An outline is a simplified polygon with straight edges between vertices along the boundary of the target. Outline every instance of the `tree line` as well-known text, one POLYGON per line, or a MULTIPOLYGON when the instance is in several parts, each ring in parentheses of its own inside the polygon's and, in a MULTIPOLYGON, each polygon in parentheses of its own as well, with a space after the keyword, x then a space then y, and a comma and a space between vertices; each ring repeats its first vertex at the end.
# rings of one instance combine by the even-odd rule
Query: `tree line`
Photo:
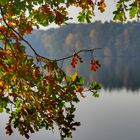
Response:
POLYGON ((102 23, 101 21, 96 21, 96 22, 88 24, 70 24, 66 26, 65 25, 59 28, 54 28, 44 31, 42 31, 34 32, 33 37, 36 36, 36 38, 40 43, 41 41, 42 48, 46 50, 44 54, 48 55, 53 58, 59 58, 62 56, 66 56, 78 50, 82 49, 99 48, 97 47, 102 48, 102 51, 95 52, 97 56, 114 57, 139 57, 140 48, 139 46, 140 40, 139 35, 140 37, 140 30, 138 30, 140 27, 139 23, 135 22, 128 22, 124 24, 121 23, 107 22, 102 23))

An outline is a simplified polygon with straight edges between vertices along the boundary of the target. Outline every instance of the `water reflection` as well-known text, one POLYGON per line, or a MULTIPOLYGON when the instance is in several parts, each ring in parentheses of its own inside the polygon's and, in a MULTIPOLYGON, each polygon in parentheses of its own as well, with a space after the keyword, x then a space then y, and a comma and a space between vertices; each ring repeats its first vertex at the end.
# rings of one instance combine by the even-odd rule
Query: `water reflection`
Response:
MULTIPOLYGON (((119 91, 117 90, 109 91, 105 90, 107 91, 102 90, 100 94, 100 97, 98 98, 91 97, 89 93, 87 93, 87 98, 82 99, 80 103, 77 106, 76 119, 80 121, 81 121, 82 126, 78 127, 76 132, 74 132, 74 137, 70 140, 139 140, 140 136, 140 107, 139 109, 140 103, 140 91, 135 92, 129 91, 129 92, 125 89, 119 91)), ((42 131, 32 135, 30 139, 33 140, 39 140, 37 139, 46 140, 59 140, 59 135, 57 130, 53 135, 52 132, 50 132, 42 130, 42 131)), ((17 133, 16 133, 10 137, 5 135, 2 129, 4 125, 6 118, 4 114, 2 120, 1 125, 0 136, 0 140, 13 140, 17 139, 20 140, 24 140, 26 139, 22 137, 17 133)))
POLYGON ((90 140, 94 140, 92 139, 99 140, 139 140, 140 136, 140 107, 139 109, 140 101, 140 93, 138 90, 136 94, 133 94, 130 90, 128 93, 125 89, 119 91, 119 95, 117 90, 112 91, 111 93, 108 91, 102 91, 100 97, 101 98, 95 99, 88 97, 86 98, 78 105, 77 110, 78 119, 80 119, 82 123, 82 125, 74 135, 74 139, 72 140, 86 140, 84 139, 90 140))
MULTIPOLYGON (((102 84, 103 88, 100 94, 100 98, 94 98, 87 94, 87 98, 81 100, 81 101, 77 106, 76 119, 81 122, 81 126, 77 128, 77 130, 74 134, 73 140, 132 140, 139 140, 140 136, 140 107, 139 109, 140 103, 140 67, 138 58, 113 58, 108 57, 104 58, 99 58, 102 66, 100 70, 96 72, 87 71, 88 66, 91 60, 87 59, 87 63, 79 67, 79 73, 86 77, 86 80, 91 82, 96 81, 102 84)), ((5 135, 4 128, 8 118, 5 114, 1 115, 0 130, 0 140, 16 140, 14 139, 22 140, 26 140, 25 138, 20 136, 17 132, 13 135, 9 137, 5 135)), ((59 132, 56 130, 54 133, 43 130, 35 134, 31 135, 31 140, 39 140, 37 139, 46 140, 59 140, 59 132)), ((71 68, 67 65, 66 68, 67 72, 71 72, 71 68)))
MULTIPOLYGON (((127 90, 136 91, 139 89, 140 89, 140 71, 139 58, 118 58, 107 57, 103 58, 97 58, 99 59, 102 66, 97 72, 93 72, 89 71, 88 73, 87 69, 89 64, 85 64, 81 66, 80 66, 79 70, 80 74, 85 76, 87 80, 91 82, 95 80, 96 81, 100 83, 101 83, 104 88, 105 89, 109 89, 110 91, 114 89, 119 89, 126 88, 127 90)), ((91 60, 87 60, 88 62, 91 60)))

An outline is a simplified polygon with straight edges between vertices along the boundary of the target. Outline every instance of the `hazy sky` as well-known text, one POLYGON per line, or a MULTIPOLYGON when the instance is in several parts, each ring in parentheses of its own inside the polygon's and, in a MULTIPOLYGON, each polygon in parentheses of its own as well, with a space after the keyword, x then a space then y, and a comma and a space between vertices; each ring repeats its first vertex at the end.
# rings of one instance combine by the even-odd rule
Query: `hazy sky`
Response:
MULTIPOLYGON (((106 0, 106 7, 107 5, 105 12, 104 13, 100 13, 100 12, 96 6, 95 12, 95 16, 93 18, 92 22, 96 21, 97 20, 105 21, 109 21, 113 19, 113 15, 112 12, 115 8, 115 2, 114 1, 116 0, 106 0)), ((70 22, 75 23, 73 22, 78 22, 76 16, 77 18, 78 12, 80 9, 72 7, 69 9, 70 18, 71 17, 74 19, 69 21, 70 22)), ((58 27, 54 24, 51 24, 49 27, 49 28, 52 27, 58 27)))
MULTIPOLYGON (((106 21, 107 20, 111 20, 113 18, 113 14, 112 13, 113 9, 115 9, 115 4, 114 0, 109 1, 109 0, 108 1, 106 0, 106 7, 107 5, 105 12, 101 13, 100 12, 98 9, 98 7, 96 7, 95 12, 95 17, 93 17, 93 21, 98 20, 106 21)), ((76 18, 78 12, 77 8, 71 8, 70 10, 70 14, 74 19, 74 21, 77 21, 76 18)))

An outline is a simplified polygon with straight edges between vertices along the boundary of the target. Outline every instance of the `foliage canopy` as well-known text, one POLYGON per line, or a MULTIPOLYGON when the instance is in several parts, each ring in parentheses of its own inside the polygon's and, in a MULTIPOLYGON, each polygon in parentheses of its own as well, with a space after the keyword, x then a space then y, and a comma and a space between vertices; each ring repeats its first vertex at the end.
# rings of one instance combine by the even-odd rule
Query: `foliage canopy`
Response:
MULTIPOLYGON (((82 8, 77 18, 81 22, 90 22, 92 17, 94 14, 94 9, 97 7, 100 12, 104 12, 106 5, 104 0, 94 0, 96 1, 88 0, 0 0, 0 38, 1 42, 0 53, 0 111, 1 113, 5 111, 9 116, 9 121, 6 127, 6 133, 10 135, 13 133, 13 127, 18 129, 21 135, 22 135, 29 139, 29 133, 33 133, 45 127, 47 130, 54 129, 54 124, 56 124, 60 131, 61 138, 71 137, 75 127, 80 125, 80 122, 75 122, 74 117, 75 108, 74 103, 79 102, 79 94, 84 97, 84 82, 83 78, 79 77, 76 72, 73 75, 69 76, 58 66, 57 62, 72 58, 71 65, 75 68, 78 62, 83 62, 83 61, 79 54, 82 52, 89 52, 93 53, 94 50, 99 48, 94 48, 90 50, 81 50, 68 57, 56 60, 52 60, 40 55, 36 51, 24 37, 27 34, 31 34, 34 28, 39 29, 40 25, 47 26, 54 22, 59 25, 63 24, 69 19, 68 8, 73 6, 82 8), (31 56, 26 53, 27 46, 34 52, 34 56, 31 56)), ((140 0, 117 0, 116 5, 116 11, 114 11, 114 20, 123 22, 126 21, 126 13, 129 12, 130 18, 139 18, 140 8, 140 0)), ((98 96, 96 91, 101 88, 98 83, 94 83, 85 90, 92 91, 94 96, 98 96)), ((100 65, 98 61, 92 58, 91 63, 91 70, 96 71, 100 65)))

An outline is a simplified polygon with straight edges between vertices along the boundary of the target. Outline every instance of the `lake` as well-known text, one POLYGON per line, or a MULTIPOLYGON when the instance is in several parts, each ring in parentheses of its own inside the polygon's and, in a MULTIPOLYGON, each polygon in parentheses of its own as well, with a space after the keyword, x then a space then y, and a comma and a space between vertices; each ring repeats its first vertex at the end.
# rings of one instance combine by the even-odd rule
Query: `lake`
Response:
MULTIPOLYGON (((140 140, 140 81, 140 73, 139 59, 130 60, 130 59, 121 60, 121 59, 109 60, 101 60, 102 68, 96 73, 90 73, 84 72, 83 75, 89 78, 90 82, 94 79, 103 85, 99 98, 95 98, 90 95, 90 93, 86 93, 87 98, 81 99, 80 103, 77 106, 76 116, 76 120, 81 122, 81 126, 77 127, 77 131, 73 133, 73 137, 71 140, 140 140)), ((37 139, 46 140, 59 140, 59 134, 57 130, 54 133, 42 130, 35 134, 31 135, 31 140, 39 140, 37 139)), ((0 136, 0 140, 16 140, 14 139, 22 140, 26 140, 16 132, 10 137, 5 135, 4 130, 4 124, 6 123, 7 117, 3 114, 1 119, 0 136)))

